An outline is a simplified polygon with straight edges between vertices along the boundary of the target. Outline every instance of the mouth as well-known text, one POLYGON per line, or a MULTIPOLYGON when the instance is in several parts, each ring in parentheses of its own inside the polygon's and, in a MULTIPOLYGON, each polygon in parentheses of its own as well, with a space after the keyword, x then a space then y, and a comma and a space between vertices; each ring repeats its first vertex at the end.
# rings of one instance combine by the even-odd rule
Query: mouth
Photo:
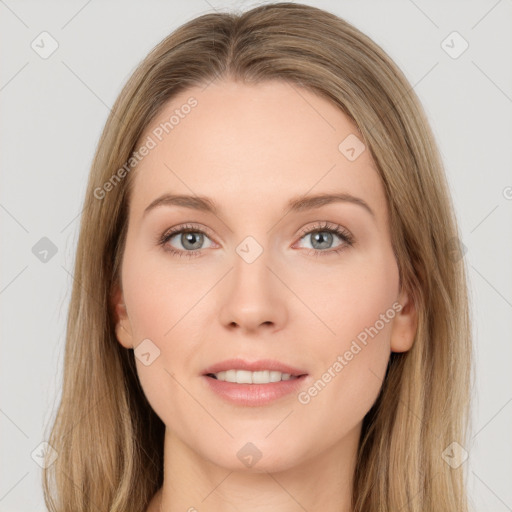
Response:
POLYGON ((244 384, 265 384, 296 379, 308 375, 305 371, 280 362, 275 360, 261 360, 251 362, 238 358, 236 359, 226 360, 211 366, 203 371, 203 375, 216 380, 233 383, 244 384))
POLYGON ((285 373, 278 371, 264 370, 251 372, 251 371, 236 369, 231 369, 226 371, 222 371, 217 373, 208 373, 206 376, 217 380, 234 383, 243 384, 265 384, 296 379, 306 375, 307 374, 293 375, 289 373, 285 373))
POLYGON ((208 368, 202 374, 208 389, 212 391, 223 399, 233 404, 241 406, 263 406, 289 395, 296 393, 298 389, 304 385, 303 381, 308 377, 308 373, 303 370, 290 366, 274 360, 263 360, 250 362, 239 359, 233 359, 219 363, 208 368))

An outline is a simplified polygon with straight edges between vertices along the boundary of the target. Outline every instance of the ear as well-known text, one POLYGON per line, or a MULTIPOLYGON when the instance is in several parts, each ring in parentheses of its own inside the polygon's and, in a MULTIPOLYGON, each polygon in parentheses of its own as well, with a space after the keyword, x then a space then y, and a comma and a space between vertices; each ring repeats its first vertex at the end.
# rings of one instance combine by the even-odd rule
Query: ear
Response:
POLYGON ((397 312, 394 318, 391 334, 391 352, 406 352, 412 347, 417 331, 417 310, 411 295, 404 290, 399 295, 397 303, 393 308, 397 312))
POLYGON ((119 285, 115 284, 112 296, 112 302, 114 311, 115 323, 115 331, 117 339, 121 345, 127 349, 134 348, 131 325, 129 320, 122 290, 119 285))

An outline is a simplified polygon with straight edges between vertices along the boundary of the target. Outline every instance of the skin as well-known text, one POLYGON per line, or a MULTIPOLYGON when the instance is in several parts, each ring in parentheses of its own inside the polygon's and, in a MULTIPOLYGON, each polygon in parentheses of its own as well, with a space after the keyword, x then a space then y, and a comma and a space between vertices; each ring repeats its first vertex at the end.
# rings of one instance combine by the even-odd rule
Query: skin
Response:
MULTIPOLYGON (((133 348, 148 337, 161 353, 148 367, 136 358, 139 381, 153 409, 165 424, 164 483, 150 504, 149 511, 297 511, 302 510, 349 511, 355 459, 363 418, 377 398, 391 352, 404 352, 412 347, 418 319, 408 294, 399 290, 398 269, 392 250, 384 189, 368 149, 352 162, 337 147, 350 134, 358 135, 358 128, 333 104, 309 91, 277 81, 250 86, 226 80, 202 88, 194 86, 172 99, 148 127, 141 141, 193 95, 199 104, 137 165, 130 204, 128 231, 121 272, 122 287, 115 288, 116 336, 124 348, 133 348), (248 359, 272 358, 307 371, 308 375, 302 389, 308 389, 349 349, 353 340, 397 302, 403 307, 308 404, 301 404, 295 392, 265 406, 247 407, 229 404, 206 387, 202 373, 208 365, 236 356, 248 359), (198 257, 176 257, 155 241, 172 226, 195 223, 206 233, 198 257), (346 192, 365 200, 375 215, 351 202, 332 203, 313 210, 286 214, 285 205, 292 197, 322 192, 346 192), (220 206, 218 215, 177 206, 158 206, 143 216, 144 208, 165 192, 209 196, 220 206), (344 227, 356 241, 339 253, 330 252, 346 243, 335 234, 325 247, 315 242, 313 230, 323 221, 344 227), (235 249, 249 235, 264 249, 261 255, 249 265, 235 249), (249 441, 261 451, 261 459, 250 468, 242 464, 236 453, 249 441)), ((180 252, 192 251, 178 233, 166 243, 180 252)))

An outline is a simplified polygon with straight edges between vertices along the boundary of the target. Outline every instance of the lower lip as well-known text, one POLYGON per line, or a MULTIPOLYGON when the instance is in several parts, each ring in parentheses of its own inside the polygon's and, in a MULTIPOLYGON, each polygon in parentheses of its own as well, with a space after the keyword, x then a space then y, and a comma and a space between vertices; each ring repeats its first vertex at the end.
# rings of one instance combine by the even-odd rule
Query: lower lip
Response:
POLYGON ((297 391, 302 386, 307 375, 303 375, 293 379, 263 384, 242 384, 223 381, 207 376, 203 376, 211 390, 212 390, 224 399, 233 404, 245 406, 262 406, 270 403, 292 393, 297 391))

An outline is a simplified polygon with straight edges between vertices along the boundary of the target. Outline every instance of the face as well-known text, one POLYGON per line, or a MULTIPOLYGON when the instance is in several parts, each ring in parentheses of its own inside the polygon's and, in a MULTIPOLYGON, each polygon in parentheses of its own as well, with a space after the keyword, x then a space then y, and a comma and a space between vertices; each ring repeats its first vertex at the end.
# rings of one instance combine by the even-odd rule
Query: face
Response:
MULTIPOLYGON (((385 193, 375 166, 356 126, 335 105, 308 91, 276 81, 250 86, 226 81, 186 90, 167 104, 140 139, 150 149, 134 171, 125 250, 122 259, 121 286, 116 292, 117 338, 125 348, 135 348, 138 376, 149 402, 177 443, 182 443, 202 458, 229 469, 242 469, 244 454, 260 457, 253 470, 283 470, 341 445, 359 432, 363 418, 377 398, 391 352, 407 351, 413 342, 416 317, 407 293, 399 291, 398 267, 392 249, 385 193), (275 372, 282 364, 292 367, 290 380, 268 384, 224 382, 205 375, 212 365, 236 358, 249 363, 267 360, 262 366, 275 372), (304 200, 321 194, 341 196, 343 200, 304 200), (171 200, 170 195, 191 196, 194 200, 171 200)), ((282 378, 283 367, 280 374, 227 372, 233 378, 282 378)), ((241 363, 227 363, 228 370, 244 369, 241 363)))

